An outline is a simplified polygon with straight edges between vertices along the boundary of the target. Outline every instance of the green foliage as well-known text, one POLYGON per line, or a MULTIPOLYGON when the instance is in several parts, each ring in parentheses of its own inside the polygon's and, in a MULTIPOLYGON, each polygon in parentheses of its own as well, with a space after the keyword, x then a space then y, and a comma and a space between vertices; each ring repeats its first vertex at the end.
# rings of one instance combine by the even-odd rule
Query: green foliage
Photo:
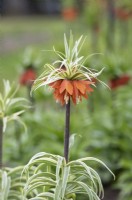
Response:
POLYGON ((118 180, 118 184, 117 182, 116 188, 119 188, 121 191, 119 196, 119 200, 125 200, 123 199, 131 200, 132 194, 132 169, 131 162, 130 160, 126 160, 125 158, 124 163, 124 164, 123 167, 125 168, 120 175, 119 179, 118 180), (126 166, 124 166, 124 165, 128 165, 126 166))
MULTIPOLYGON (((5 168, 1 170, 0 171, 0 199, 3 200, 22 200, 23 198, 23 188, 25 187, 26 181, 26 177, 23 175, 22 177, 22 172, 24 168, 23 166, 17 166, 19 167, 11 168, 5 168)), ((31 173, 33 173, 32 171, 31 173)))
POLYGON ((7 200, 9 194, 10 186, 10 181, 11 183, 10 177, 8 177, 6 172, 4 171, 0 171, 0 184, 1 182, 0 189, 0 196, 2 200, 7 200))
POLYGON ((3 132, 5 132, 7 125, 7 123, 13 120, 17 121, 25 127, 23 128, 26 128, 25 124, 23 122, 20 118, 19 116, 23 113, 25 112, 26 105, 28 101, 25 98, 15 97, 17 90, 18 92, 18 86, 16 89, 14 84, 10 85, 10 83, 7 79, 7 81, 4 80, 4 86, 3 91, 4 89, 3 95, 1 92, 0 95, 0 119, 2 119, 3 123, 3 132))
POLYGON ((43 199, 47 200, 48 199, 59 200, 63 199, 68 200, 72 200, 76 199, 76 194, 82 194, 82 195, 86 194, 90 200, 99 200, 101 195, 103 195, 103 188, 100 177, 97 172, 86 163, 90 163, 91 161, 95 161, 103 165, 113 174, 104 163, 97 159, 96 158, 88 157, 71 161, 67 164, 64 158, 58 155, 51 154, 43 152, 41 152, 32 157, 28 164, 25 166, 24 171, 26 175, 27 180, 26 184, 24 188, 24 193, 25 199, 33 199, 31 200, 43 199), (30 175, 30 170, 34 170, 34 174, 30 175), (36 190, 36 196, 31 194, 36 190), (32 196, 32 198, 28 198, 28 194, 32 196))
POLYGON ((93 27, 99 24, 100 23, 101 15, 102 14, 101 9, 100 2, 97 0, 92 0, 87 1, 85 6, 84 13, 84 19, 85 23, 89 26, 93 26, 93 27))
POLYGON ((7 168, 6 168, 2 170, 0 170, 0 184, 1 182, 0 189, 0 199, 3 200, 21 200, 22 198, 22 190, 25 184, 25 177, 21 178, 21 174, 23 167, 19 167, 21 166, 14 168, 15 169, 7 168))
POLYGON ((123 8, 128 9, 128 10, 132 8, 132 2, 128 0, 119 0, 116 2, 116 6, 120 8, 120 7, 123 8))
POLYGON ((68 1, 63 0, 62 3, 64 10, 66 8, 70 8, 74 6, 74 1, 72 0, 66 0, 68 1))
POLYGON ((25 68, 31 65, 36 69, 40 67, 42 64, 42 55, 41 57, 40 53, 38 53, 36 49, 32 47, 27 47, 24 52, 22 60, 22 64, 21 64, 24 69, 25 66, 25 68))

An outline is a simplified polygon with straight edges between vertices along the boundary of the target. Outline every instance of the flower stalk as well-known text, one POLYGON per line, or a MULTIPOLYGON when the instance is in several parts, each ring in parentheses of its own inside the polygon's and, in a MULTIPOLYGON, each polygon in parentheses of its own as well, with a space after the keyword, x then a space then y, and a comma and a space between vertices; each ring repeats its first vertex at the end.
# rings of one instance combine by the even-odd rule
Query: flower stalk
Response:
POLYGON ((3 124, 1 118, 0 121, 0 169, 2 169, 3 163, 3 155, 2 157, 3 153, 3 124))
POLYGON ((68 102, 65 107, 66 109, 65 123, 65 127, 64 140, 64 156, 67 164, 69 160, 69 144, 70 130, 70 100, 69 98, 68 102))

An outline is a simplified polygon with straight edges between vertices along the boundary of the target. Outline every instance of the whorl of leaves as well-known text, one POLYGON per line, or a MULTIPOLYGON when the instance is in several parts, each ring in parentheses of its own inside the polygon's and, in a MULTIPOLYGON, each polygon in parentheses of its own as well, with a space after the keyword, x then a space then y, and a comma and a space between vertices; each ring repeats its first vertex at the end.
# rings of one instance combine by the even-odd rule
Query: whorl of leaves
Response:
POLYGON ((100 197, 103 196, 103 188, 101 180, 97 172, 93 168, 88 165, 91 161, 95 161, 101 164, 109 170, 113 174, 105 164, 101 161, 97 159, 92 157, 88 157, 71 161, 68 163, 66 163, 65 158, 58 155, 48 154, 50 153, 41 152, 32 157, 28 164, 25 167, 23 173, 26 177, 27 181, 24 190, 24 200, 51 200, 49 199, 58 200, 75 200, 77 194, 84 194, 88 196, 89 200, 100 200, 100 197), (34 170, 33 174, 29 173, 34 170), (33 197, 29 198, 29 195, 33 197))

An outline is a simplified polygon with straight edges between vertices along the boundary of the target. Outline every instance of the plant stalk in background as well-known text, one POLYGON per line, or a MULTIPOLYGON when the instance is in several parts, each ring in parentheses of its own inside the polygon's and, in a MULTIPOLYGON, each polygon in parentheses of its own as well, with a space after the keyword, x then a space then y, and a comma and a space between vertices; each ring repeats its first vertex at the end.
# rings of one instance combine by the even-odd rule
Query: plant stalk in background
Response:
POLYGON ((3 164, 2 160, 4 159, 2 157, 3 153, 3 124, 1 118, 0 120, 0 169, 2 169, 3 164))

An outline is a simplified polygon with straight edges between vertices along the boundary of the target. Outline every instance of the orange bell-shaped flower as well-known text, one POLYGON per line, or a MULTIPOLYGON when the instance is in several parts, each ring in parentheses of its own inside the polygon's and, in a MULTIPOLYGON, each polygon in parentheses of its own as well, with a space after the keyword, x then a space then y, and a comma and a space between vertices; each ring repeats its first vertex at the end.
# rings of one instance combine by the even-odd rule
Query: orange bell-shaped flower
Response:
POLYGON ((88 97, 88 93, 92 92, 94 90, 89 86, 94 83, 93 82, 85 80, 65 80, 61 79, 63 80, 58 80, 54 82, 49 84, 54 90, 54 98, 63 105, 68 102, 69 99, 72 98, 73 103, 76 104, 82 100, 82 96, 83 97, 87 99, 88 97))

